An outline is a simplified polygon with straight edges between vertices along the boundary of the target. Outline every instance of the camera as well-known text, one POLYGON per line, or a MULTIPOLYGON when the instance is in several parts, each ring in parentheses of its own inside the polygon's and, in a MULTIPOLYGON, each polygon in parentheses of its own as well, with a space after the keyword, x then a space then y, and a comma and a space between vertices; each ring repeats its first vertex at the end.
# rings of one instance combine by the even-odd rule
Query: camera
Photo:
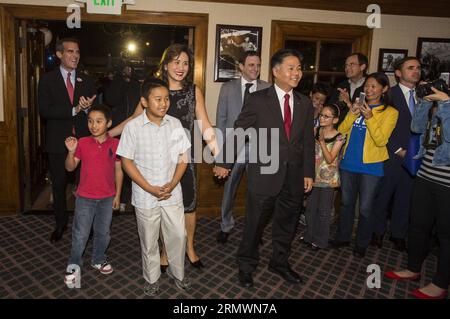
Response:
POLYGON ((438 79, 424 84, 418 85, 416 88, 416 93, 419 98, 423 98, 426 96, 435 93, 430 89, 433 87, 438 90, 448 94, 448 87, 444 80, 442 79, 438 79))

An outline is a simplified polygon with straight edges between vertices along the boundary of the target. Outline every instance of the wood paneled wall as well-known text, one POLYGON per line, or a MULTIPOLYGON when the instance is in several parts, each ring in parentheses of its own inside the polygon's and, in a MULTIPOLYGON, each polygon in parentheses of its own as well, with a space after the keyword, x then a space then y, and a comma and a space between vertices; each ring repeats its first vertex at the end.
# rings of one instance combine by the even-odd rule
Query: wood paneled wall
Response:
POLYGON ((17 106, 16 93, 16 75, 14 17, 8 10, 0 6, 0 53, 2 56, 2 71, 0 84, 3 88, 3 105, 4 121, 0 123, 0 215, 8 215, 17 212, 20 204, 19 179, 18 151, 17 147, 18 143, 17 130, 17 115, 16 110, 17 106))

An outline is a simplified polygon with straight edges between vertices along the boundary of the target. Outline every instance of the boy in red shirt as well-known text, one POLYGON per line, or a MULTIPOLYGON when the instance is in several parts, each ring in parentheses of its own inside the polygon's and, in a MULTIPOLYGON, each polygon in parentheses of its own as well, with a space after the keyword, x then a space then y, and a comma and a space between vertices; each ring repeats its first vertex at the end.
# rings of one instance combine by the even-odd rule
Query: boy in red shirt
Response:
POLYGON ((64 283, 70 287, 75 283, 79 269, 83 265, 82 256, 86 246, 92 226, 94 231, 94 239, 91 266, 103 274, 109 274, 113 272, 112 266, 107 262, 105 253, 110 241, 110 228, 112 217, 112 210, 119 208, 123 174, 120 160, 116 155, 119 140, 109 136, 107 132, 111 125, 111 111, 106 105, 96 105, 89 110, 88 119, 88 126, 91 136, 82 138, 78 141, 75 137, 68 137, 65 141, 68 152, 65 163, 67 171, 74 171, 78 165, 82 161, 79 183, 75 205, 75 211, 72 230, 72 248, 64 283))

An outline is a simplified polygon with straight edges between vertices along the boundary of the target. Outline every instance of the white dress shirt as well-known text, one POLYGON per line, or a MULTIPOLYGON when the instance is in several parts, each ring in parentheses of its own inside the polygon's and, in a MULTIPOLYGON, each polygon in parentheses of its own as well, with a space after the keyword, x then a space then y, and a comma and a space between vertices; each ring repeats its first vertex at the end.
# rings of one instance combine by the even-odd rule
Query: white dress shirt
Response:
POLYGON ((290 98, 289 99, 289 104, 291 111, 291 121, 292 123, 293 111, 294 98, 293 95, 293 89, 292 89, 288 92, 286 92, 280 88, 275 84, 274 85, 275 89, 278 97, 281 111, 283 120, 284 120, 284 104, 285 98, 283 97, 287 94, 289 94, 290 98))

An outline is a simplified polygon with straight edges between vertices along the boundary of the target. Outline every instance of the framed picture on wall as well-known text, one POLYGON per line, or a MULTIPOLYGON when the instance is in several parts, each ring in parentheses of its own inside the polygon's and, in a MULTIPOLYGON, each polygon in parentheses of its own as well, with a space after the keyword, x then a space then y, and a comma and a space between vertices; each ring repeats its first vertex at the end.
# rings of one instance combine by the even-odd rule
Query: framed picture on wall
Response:
POLYGON ((444 38, 418 38, 417 49, 416 56, 420 59, 422 66, 422 76, 424 80, 434 80, 440 77, 440 73, 450 72, 450 39, 444 38))
POLYGON ((408 54, 408 50, 404 49, 390 49, 382 48, 379 50, 378 69, 379 72, 392 73, 395 71, 394 66, 397 61, 402 59, 406 57, 408 54))
POLYGON ((256 51, 259 55, 261 52, 262 34, 262 27, 227 25, 216 25, 216 40, 214 78, 214 82, 225 82, 240 76, 238 65, 240 59, 246 51, 256 51))

